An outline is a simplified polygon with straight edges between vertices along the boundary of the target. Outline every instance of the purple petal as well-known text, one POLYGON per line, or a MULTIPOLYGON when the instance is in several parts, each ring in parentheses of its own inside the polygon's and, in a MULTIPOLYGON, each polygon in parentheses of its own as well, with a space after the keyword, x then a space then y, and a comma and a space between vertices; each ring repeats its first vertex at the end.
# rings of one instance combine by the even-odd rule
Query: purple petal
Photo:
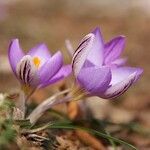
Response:
POLYGON ((105 44, 105 53, 104 51, 105 64, 109 64, 113 61, 117 59, 121 54, 125 46, 125 37, 123 36, 119 36, 113 39, 109 42, 105 44))
POLYGON ((52 84, 60 80, 61 80, 70 75, 72 70, 71 65, 67 65, 65 66, 64 66, 60 69, 58 73, 48 81, 42 84, 40 87, 44 87, 50 84, 52 84))
POLYGON ((136 73, 136 77, 134 82, 138 79, 143 71, 141 68, 127 67, 118 67, 120 68, 115 68, 111 70, 112 72, 112 77, 111 84, 113 85, 122 81, 129 77, 131 75, 135 73, 136 73))
POLYGON ((28 55, 33 56, 31 57, 36 57, 40 58, 41 62, 41 66, 48 60, 51 58, 51 55, 46 45, 45 44, 41 44, 31 49, 27 54, 28 55))
POLYGON ((92 67, 96 66, 88 60, 86 60, 83 66, 83 68, 92 67))
POLYGON ((103 56, 104 58, 104 44, 102 36, 99 28, 96 28, 92 33, 95 35, 93 44, 90 51, 88 55, 88 58, 87 59, 92 63, 97 66, 102 66, 104 60, 103 56))
POLYGON ((94 37, 94 34, 90 33, 91 34, 86 35, 81 41, 73 56, 72 63, 73 72, 76 77, 79 73, 84 64, 91 49, 94 37))
POLYGON ((60 69, 62 67, 63 61, 62 55, 61 52, 58 52, 53 56, 40 68, 38 72, 40 80, 41 80, 41 84, 46 82, 50 80, 60 69))
POLYGON ((12 69, 16 76, 16 68, 18 63, 24 55, 24 54, 19 44, 19 40, 17 39, 13 39, 15 40, 12 40, 9 46, 8 53, 9 61, 12 69))
POLYGON ((120 67, 126 64, 127 60, 127 58, 119 58, 114 61, 110 63, 114 65, 115 65, 119 67, 120 67))
POLYGON ((83 68, 80 72, 77 78, 77 80, 81 87, 85 89, 85 90, 89 92, 89 94, 94 95, 99 95, 107 89, 111 80, 111 72, 109 67, 95 68, 97 67, 92 67, 88 68, 83 68))
POLYGON ((106 90, 106 92, 104 94, 103 98, 113 98, 117 97, 125 92, 132 84, 136 82, 139 78, 143 71, 142 69, 138 68, 123 67, 123 68, 116 69, 113 71, 112 72, 112 80, 111 82, 112 86, 106 90))
POLYGON ((104 96, 101 97, 108 99, 109 98, 111 98, 111 99, 119 96, 125 92, 126 90, 127 92, 127 90, 133 83, 135 79, 136 75, 136 73, 134 73, 131 75, 126 79, 121 82, 118 83, 114 85, 107 89, 105 93, 104 92, 104 96))

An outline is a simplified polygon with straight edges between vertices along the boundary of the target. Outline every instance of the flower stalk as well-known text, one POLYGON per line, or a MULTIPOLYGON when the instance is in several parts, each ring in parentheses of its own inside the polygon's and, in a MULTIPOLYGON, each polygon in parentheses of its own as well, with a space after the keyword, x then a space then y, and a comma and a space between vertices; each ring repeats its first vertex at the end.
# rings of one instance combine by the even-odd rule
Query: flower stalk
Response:
POLYGON ((61 95, 68 94, 70 90, 71 89, 66 89, 68 90, 65 90, 56 94, 51 97, 47 99, 34 109, 31 114, 26 118, 29 119, 32 124, 35 124, 38 119, 44 114, 44 112, 51 108, 53 106, 58 104, 67 102, 71 100, 71 96, 69 95, 68 95, 63 98, 59 98, 61 95))
POLYGON ((26 96, 24 91, 22 90, 20 90, 19 100, 18 107, 19 109, 22 113, 22 118, 20 119, 24 119, 25 118, 26 106, 26 96))
POLYGON ((29 119, 32 124, 35 124, 36 122, 44 113, 46 111, 52 107, 59 104, 65 103, 71 101, 75 101, 80 100, 86 97, 87 95, 87 93, 82 90, 84 89, 81 89, 78 87, 75 88, 67 89, 58 93, 47 99, 34 109, 31 114, 26 118, 29 119), (68 94, 63 98, 59 96, 66 95, 64 94, 68 94))

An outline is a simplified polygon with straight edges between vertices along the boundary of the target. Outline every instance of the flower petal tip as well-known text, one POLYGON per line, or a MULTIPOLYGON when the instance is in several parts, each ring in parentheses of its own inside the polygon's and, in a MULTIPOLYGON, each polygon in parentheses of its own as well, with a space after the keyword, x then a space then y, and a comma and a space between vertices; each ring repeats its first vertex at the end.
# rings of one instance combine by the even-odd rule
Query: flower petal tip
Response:
POLYGON ((142 68, 138 68, 138 74, 142 74, 144 71, 144 69, 142 68))
POLYGON ((12 46, 17 45, 19 46, 19 39, 15 38, 16 39, 12 39, 10 42, 8 50, 10 51, 12 47, 12 46))
POLYGON ((101 31, 99 27, 96 27, 91 33, 96 34, 94 35, 98 34, 101 34, 101 31))
POLYGON ((45 43, 41 43, 37 45, 38 48, 47 49, 48 49, 47 45, 45 43))
POLYGON ((127 37, 123 35, 119 35, 118 38, 123 39, 125 39, 127 37))
POLYGON ((136 73, 136 78, 134 82, 135 82, 140 78, 143 73, 144 70, 141 68, 137 68, 136 73))
POLYGON ((62 64, 63 64, 63 56, 61 51, 57 51, 53 56, 58 57, 62 64))
POLYGON ((19 39, 18 38, 14 38, 10 41, 13 42, 19 42, 19 39))

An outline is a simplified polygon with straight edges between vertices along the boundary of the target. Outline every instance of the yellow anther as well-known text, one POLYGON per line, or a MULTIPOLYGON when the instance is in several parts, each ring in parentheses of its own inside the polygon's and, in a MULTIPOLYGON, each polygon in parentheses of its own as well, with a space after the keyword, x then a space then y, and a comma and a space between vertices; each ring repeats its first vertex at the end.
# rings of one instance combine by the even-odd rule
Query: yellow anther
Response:
POLYGON ((41 62, 39 58, 38 57, 34 57, 33 59, 34 65, 38 68, 41 62))

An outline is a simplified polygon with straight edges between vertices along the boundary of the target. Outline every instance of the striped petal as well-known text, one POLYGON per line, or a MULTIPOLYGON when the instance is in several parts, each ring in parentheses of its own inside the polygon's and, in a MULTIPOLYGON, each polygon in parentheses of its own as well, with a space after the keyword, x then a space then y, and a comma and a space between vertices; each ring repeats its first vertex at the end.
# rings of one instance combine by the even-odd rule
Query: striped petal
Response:
POLYGON ((131 75, 135 73, 136 73, 136 79, 135 77, 136 80, 134 82, 139 78, 143 71, 141 68, 127 67, 120 67, 118 68, 113 68, 111 69, 112 75, 111 85, 113 85, 122 81, 129 77, 131 75))
POLYGON ((20 81, 24 84, 33 86, 37 86, 39 82, 37 74, 37 69, 34 64, 32 60, 32 57, 29 55, 25 55, 20 61, 17 65, 17 75, 20 81))
POLYGON ((92 47, 94 38, 94 34, 90 33, 91 34, 86 35, 81 41, 73 56, 72 63, 73 72, 76 77, 79 73, 85 62, 90 51, 92 47))
POLYGON ((106 90, 106 91, 102 97, 105 98, 114 98, 119 96, 125 92, 130 86, 138 80, 143 71, 143 70, 139 68, 123 67, 122 68, 118 68, 113 70, 112 73, 112 79, 111 84, 112 86, 106 90))

